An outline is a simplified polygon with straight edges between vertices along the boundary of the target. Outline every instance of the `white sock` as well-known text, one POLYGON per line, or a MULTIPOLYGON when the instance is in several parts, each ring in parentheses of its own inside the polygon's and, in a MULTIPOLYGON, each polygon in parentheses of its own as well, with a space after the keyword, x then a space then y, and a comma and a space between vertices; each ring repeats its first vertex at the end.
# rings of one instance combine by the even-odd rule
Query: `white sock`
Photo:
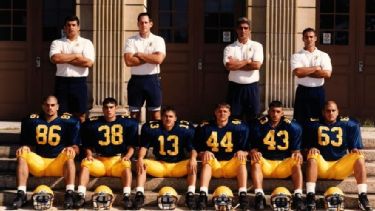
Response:
POLYGON ((315 191, 316 183, 312 182, 306 182, 306 193, 315 193, 315 191))
POLYGON ((23 193, 26 193, 26 186, 19 186, 18 185, 17 190, 21 190, 25 192, 23 193))
POLYGON ((142 192, 144 195, 144 187, 136 187, 136 192, 142 192))
POLYGON ((70 190, 74 191, 75 187, 75 185, 73 184, 68 184, 70 185, 66 185, 66 191, 70 190))
POLYGON ((294 194, 298 194, 297 193, 302 195, 303 191, 302 193, 302 189, 295 189, 294 192, 294 194))
POLYGON ((129 187, 123 187, 123 193, 126 194, 130 194, 131 190, 131 188, 129 187))
POLYGON ((255 194, 260 193, 262 193, 264 195, 263 189, 256 189, 254 190, 255 194))
POLYGON ((238 191, 238 195, 239 194, 242 192, 248 193, 247 192, 247 188, 245 187, 240 187, 238 191))
POLYGON ((200 187, 200 191, 202 191, 206 193, 207 196, 208 194, 208 187, 200 187))
POLYGON ((367 193, 367 184, 359 184, 357 185, 358 189, 358 193, 360 194, 363 193, 367 193))
POLYGON ((82 193, 84 196, 86 193, 86 187, 82 185, 79 185, 78 188, 78 193, 82 193))
POLYGON ((195 193, 195 186, 188 186, 188 188, 187 192, 190 192, 195 193))

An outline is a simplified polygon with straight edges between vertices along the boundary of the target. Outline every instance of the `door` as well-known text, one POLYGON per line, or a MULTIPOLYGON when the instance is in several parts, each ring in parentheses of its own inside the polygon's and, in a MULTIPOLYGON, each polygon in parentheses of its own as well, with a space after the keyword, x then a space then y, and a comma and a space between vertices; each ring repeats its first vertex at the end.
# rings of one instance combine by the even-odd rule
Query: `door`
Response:
POLYGON ((331 99, 337 101, 342 114, 353 116, 363 120, 370 119, 375 120, 375 97, 371 92, 375 87, 374 79, 375 75, 375 0, 319 0, 318 5, 319 11, 317 19, 319 35, 319 44, 318 48, 328 53, 332 59, 333 69, 332 77, 326 83, 327 99, 331 99))
POLYGON ((178 0, 162 0, 158 1, 149 1, 149 6, 154 22, 153 32, 163 37, 166 41, 167 53, 166 59, 161 66, 161 70, 163 99, 163 104, 174 106, 177 110, 179 118, 189 119, 197 122, 203 118, 212 118, 214 105, 220 102, 225 101, 227 89, 227 77, 228 73, 225 69, 223 63, 223 51, 225 47, 236 39, 234 28, 236 19, 245 14, 246 5, 244 0, 210 0, 200 1, 178 0))
POLYGON ((53 93, 55 66, 49 62, 49 46, 52 40, 61 37, 61 30, 65 16, 74 14, 74 0, 1 0, 0 3, 0 100, 0 120, 19 120, 30 112, 39 112, 42 97, 53 93))

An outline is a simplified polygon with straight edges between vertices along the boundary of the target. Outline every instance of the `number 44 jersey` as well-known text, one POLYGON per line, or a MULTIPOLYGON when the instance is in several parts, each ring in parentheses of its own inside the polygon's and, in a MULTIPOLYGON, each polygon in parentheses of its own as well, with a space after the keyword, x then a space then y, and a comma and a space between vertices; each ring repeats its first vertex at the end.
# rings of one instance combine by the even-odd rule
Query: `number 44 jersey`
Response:
POLYGON ((41 156, 45 158, 55 158, 65 147, 75 145, 79 146, 81 142, 79 132, 80 125, 78 120, 74 118, 67 114, 59 116, 50 122, 48 122, 44 119, 42 115, 40 116, 37 114, 32 114, 26 118, 22 121, 21 130, 21 145, 35 146, 36 153, 41 156))
POLYGON ((240 120, 234 119, 230 119, 226 126, 219 128, 216 123, 214 119, 208 122, 202 122, 197 130, 197 134, 195 140, 194 146, 198 152, 209 151, 213 153, 218 161, 226 161, 231 159, 237 151, 242 150, 246 151, 249 150, 248 142, 247 142, 249 131, 248 125, 240 120))
POLYGON ((117 155, 117 154, 126 153, 129 146, 137 146, 138 136, 138 122, 134 119, 124 116, 117 115, 115 121, 107 122, 103 116, 97 117, 93 117, 83 123, 81 131, 82 137, 82 144, 84 148, 88 148, 93 149, 97 153, 105 157, 109 157, 117 155))

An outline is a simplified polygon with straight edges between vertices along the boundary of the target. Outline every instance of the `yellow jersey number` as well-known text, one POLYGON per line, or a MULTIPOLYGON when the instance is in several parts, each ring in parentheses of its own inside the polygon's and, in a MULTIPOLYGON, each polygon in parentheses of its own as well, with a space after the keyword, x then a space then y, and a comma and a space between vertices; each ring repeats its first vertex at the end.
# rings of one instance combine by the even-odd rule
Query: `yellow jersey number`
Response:
POLYGON ((213 152, 217 152, 219 151, 219 147, 221 147, 225 148, 225 152, 232 152, 233 150, 232 136, 232 132, 226 132, 222 139, 221 139, 219 144, 218 139, 217 132, 213 130, 210 136, 207 140, 206 142, 207 146, 211 147, 211 151, 213 152))
POLYGON ((339 147, 342 145, 343 139, 343 132, 341 127, 332 127, 331 129, 328 127, 324 126, 320 126, 318 129, 318 141, 319 145, 324 146, 330 144, 335 147, 339 147), (336 134, 336 140, 331 140, 330 136, 329 136, 328 132, 331 132, 336 134))
POLYGON ((174 143, 172 144, 173 150, 169 150, 165 151, 165 140, 164 136, 160 135, 158 139, 160 145, 159 154, 162 155, 169 155, 174 156, 178 155, 179 151, 178 148, 179 140, 178 136, 174 135, 170 135, 167 137, 167 141, 171 141, 174 143))
POLYGON ((276 148, 279 150, 287 150, 289 146, 289 138, 288 131, 284 130, 281 130, 277 132, 276 136, 281 138, 283 143, 284 143, 284 146, 280 145, 277 145, 276 141, 275 140, 275 130, 270 130, 267 134, 265 138, 263 140, 263 144, 267 145, 269 147, 266 149, 271 150, 276 150, 276 148))
POLYGON ((118 124, 115 124, 110 127, 107 125, 103 125, 98 128, 99 133, 100 132, 104 131, 104 134, 105 140, 99 140, 99 142, 98 142, 100 146, 107 146, 112 143, 114 145, 119 145, 123 143, 123 129, 122 125, 118 124))
POLYGON ((36 136, 37 144, 42 145, 44 145, 48 143, 49 145, 54 146, 58 145, 60 142, 61 138, 58 132, 59 131, 61 131, 61 127, 58 125, 53 125, 49 127, 46 125, 38 125, 36 128, 36 136))

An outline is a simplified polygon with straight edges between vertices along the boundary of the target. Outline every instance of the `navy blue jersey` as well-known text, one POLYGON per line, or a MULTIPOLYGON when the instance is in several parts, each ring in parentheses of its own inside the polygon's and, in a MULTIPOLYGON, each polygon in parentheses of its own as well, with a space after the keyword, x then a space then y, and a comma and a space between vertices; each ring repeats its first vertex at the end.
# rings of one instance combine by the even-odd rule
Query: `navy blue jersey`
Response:
POLYGON ((81 141, 79 132, 80 124, 78 120, 71 116, 67 114, 65 114, 56 118, 51 122, 47 122, 42 115, 32 114, 23 120, 21 127, 21 142, 23 145, 34 146, 37 154, 43 157, 48 158, 53 158, 57 157, 60 152, 66 147, 74 145, 80 145, 81 141))
POLYGON ((136 146, 138 139, 138 122, 134 119, 128 117, 122 116, 116 116, 116 120, 111 122, 107 122, 103 115, 99 117, 93 117, 83 123, 81 131, 82 137, 82 143, 84 148, 89 148, 93 150, 102 156, 108 157, 118 155, 116 154, 126 153, 129 146, 136 146))
POLYGON ((321 154, 325 160, 330 161, 335 161, 339 159, 348 153, 348 151, 354 148, 361 149, 363 148, 359 124, 355 121, 347 117, 339 117, 335 123, 331 124, 327 124, 322 120, 316 119, 312 119, 307 123, 306 128, 306 134, 304 138, 305 145, 309 148, 315 147, 319 149, 321 154))
POLYGON ((240 120, 234 119, 230 119, 225 127, 219 128, 217 125, 215 119, 208 122, 204 122, 197 128, 197 132, 194 144, 194 146, 198 152, 207 151, 212 152, 215 156, 217 160, 222 161, 230 160, 238 150, 250 150, 247 142, 249 131, 248 125, 240 120))
POLYGON ((300 126, 296 121, 292 121, 284 117, 283 116, 278 125, 273 129, 271 125, 270 117, 266 116, 257 120, 257 121, 251 129, 250 145, 252 149, 257 148, 259 152, 261 152, 263 157, 270 160, 282 160, 291 156, 291 152, 295 150, 300 150, 302 134, 302 130, 300 126))
POLYGON ((143 125, 141 133, 141 139, 140 146, 146 148, 153 147, 153 154, 155 155, 155 159, 159 161, 164 161, 170 163, 175 163, 186 159, 186 152, 190 152, 193 148, 193 142, 195 131, 195 129, 193 125, 187 121, 180 121, 176 121, 176 122, 173 128, 169 131, 164 129, 161 121, 151 121, 143 125))

